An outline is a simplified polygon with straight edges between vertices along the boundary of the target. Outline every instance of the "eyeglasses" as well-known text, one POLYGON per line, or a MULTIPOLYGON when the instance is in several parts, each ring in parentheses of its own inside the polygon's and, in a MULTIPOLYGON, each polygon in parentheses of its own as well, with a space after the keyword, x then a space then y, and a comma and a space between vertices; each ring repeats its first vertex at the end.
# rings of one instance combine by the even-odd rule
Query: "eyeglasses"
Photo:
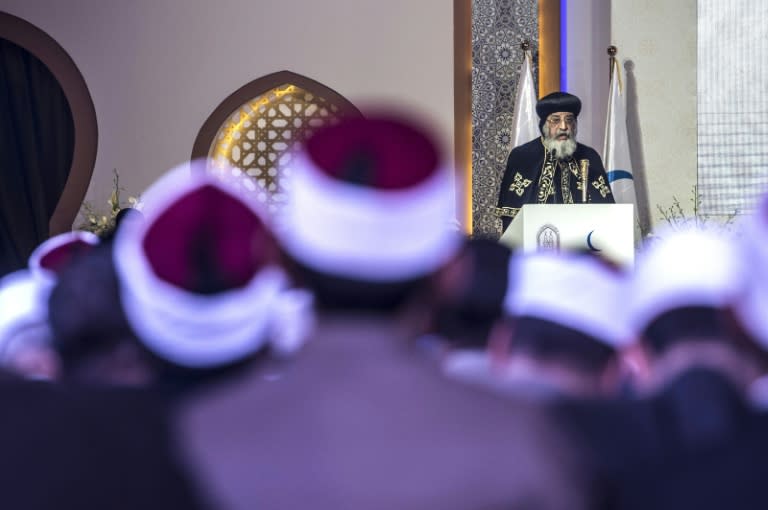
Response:
POLYGON ((548 124, 551 126, 558 126, 564 122, 568 126, 574 126, 576 123, 576 118, 573 116, 560 117, 558 116, 552 116, 547 119, 548 124))

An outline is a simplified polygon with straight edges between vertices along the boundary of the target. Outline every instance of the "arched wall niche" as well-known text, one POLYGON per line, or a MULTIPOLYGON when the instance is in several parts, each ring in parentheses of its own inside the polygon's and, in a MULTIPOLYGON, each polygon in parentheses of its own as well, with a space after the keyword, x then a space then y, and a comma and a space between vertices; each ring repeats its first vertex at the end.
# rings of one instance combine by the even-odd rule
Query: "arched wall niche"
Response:
POLYGON ((253 80, 230 95, 213 111, 200 130, 193 147, 192 158, 211 158, 211 172, 231 171, 233 175, 226 177, 235 181, 242 192, 253 195, 273 213, 279 213, 286 191, 282 177, 290 171, 290 161, 304 138, 321 126, 335 122, 341 117, 362 116, 359 110, 347 99, 321 83, 289 71, 281 71, 253 80))
POLYGON ((69 54, 50 36, 39 28, 20 18, 0 11, 0 36, 25 49, 44 63, 59 83, 70 106, 74 125, 74 143, 72 165, 65 185, 56 207, 49 221, 49 235, 52 236, 70 230, 80 208, 91 179, 96 159, 98 132, 95 108, 85 80, 69 54))

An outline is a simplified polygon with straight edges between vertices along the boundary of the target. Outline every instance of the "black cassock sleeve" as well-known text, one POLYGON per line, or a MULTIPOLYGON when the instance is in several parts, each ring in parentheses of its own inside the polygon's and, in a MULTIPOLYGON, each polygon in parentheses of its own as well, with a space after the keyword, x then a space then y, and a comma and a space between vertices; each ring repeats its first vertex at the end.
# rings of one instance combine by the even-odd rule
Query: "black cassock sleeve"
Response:
POLYGON ((580 159, 588 159, 590 163, 589 170, 589 182, 588 187, 589 203, 616 203, 608 182, 608 178, 601 159, 597 152, 593 149, 587 146, 579 146, 584 154, 580 159))
MULTIPOLYGON (((542 183, 539 182, 544 164, 545 154, 541 139, 539 138, 513 149, 509 155, 499 191, 499 198, 495 214, 501 218, 503 232, 507 228, 524 204, 535 203, 542 203, 550 199, 539 195, 541 191, 546 194, 546 190, 540 190, 542 183)), ((579 160, 585 159, 589 161, 589 170, 587 187, 588 203, 615 203, 614 198, 609 186, 607 176, 599 155, 594 149, 579 143, 573 157, 577 164, 579 160)), ((579 191, 579 179, 573 175, 568 186, 574 203, 581 203, 581 191, 579 191)), ((553 189, 555 194, 552 200, 556 203, 564 203, 559 188, 559 177, 554 176, 553 189)))
POLYGON ((498 205, 494 213, 502 219, 502 231, 506 229, 523 204, 536 202, 536 191, 538 187, 538 181, 544 159, 544 152, 541 139, 537 138, 512 150, 509 155, 499 191, 498 205))

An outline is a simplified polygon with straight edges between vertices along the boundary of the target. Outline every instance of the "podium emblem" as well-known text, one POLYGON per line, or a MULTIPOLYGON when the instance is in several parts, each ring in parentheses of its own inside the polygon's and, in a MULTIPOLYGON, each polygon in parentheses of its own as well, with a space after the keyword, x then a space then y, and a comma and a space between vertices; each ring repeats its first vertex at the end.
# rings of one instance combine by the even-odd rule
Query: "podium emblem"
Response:
POLYGON ((560 245, 560 234, 558 229, 554 225, 548 224, 544 224, 539 230, 536 236, 536 242, 538 250, 551 251, 559 251, 560 245))

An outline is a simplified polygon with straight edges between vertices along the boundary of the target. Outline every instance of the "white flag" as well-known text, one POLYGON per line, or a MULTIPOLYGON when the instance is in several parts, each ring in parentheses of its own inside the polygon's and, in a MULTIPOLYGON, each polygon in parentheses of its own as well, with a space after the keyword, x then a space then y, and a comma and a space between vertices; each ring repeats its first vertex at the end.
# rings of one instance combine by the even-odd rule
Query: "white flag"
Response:
POLYGON ((622 86, 620 70, 617 60, 612 58, 612 68, 605 135, 603 154, 603 160, 609 183, 616 203, 636 203, 636 197, 630 158, 628 134, 626 124, 626 92, 622 86))
POLYGON ((511 137, 512 147, 516 147, 530 141, 535 138, 541 136, 538 125, 538 117, 536 111, 536 106, 537 98, 535 90, 530 59, 528 50, 526 51, 518 82, 511 137))

